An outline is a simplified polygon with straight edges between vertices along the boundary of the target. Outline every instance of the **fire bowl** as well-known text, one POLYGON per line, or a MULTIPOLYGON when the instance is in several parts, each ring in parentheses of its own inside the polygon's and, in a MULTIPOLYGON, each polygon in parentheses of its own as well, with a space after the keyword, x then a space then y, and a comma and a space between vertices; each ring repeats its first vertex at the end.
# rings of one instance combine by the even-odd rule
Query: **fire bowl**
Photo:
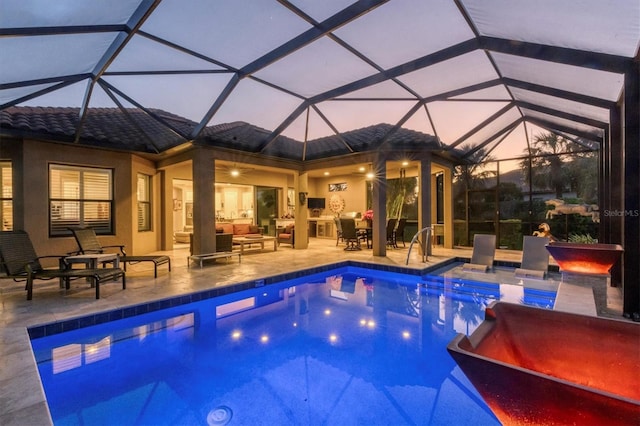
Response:
POLYGON ((484 322, 468 337, 459 333, 447 346, 448 351, 501 422, 510 425, 555 424, 623 425, 636 424, 640 416, 640 387, 638 383, 640 335, 640 324, 560 312, 501 302, 495 302, 486 309, 484 322))
POLYGON ((579 273, 596 274, 608 274, 611 268, 621 256, 623 249, 620 245, 614 244, 585 244, 565 242, 553 242, 546 245, 547 250, 557 263, 562 271, 579 273))

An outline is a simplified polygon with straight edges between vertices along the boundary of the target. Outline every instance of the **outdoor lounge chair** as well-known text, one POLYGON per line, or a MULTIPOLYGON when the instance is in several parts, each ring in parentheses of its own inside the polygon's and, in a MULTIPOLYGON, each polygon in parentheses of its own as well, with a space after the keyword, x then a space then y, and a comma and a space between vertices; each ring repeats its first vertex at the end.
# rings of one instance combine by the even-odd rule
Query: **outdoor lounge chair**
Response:
POLYGON ((496 240, 496 236, 491 234, 475 234, 474 239, 472 257, 470 263, 463 265, 463 271, 480 272, 487 272, 488 270, 493 268, 493 263, 495 255, 496 240))
POLYGON ((549 265, 549 253, 545 246, 550 242, 549 238, 534 236, 524 236, 521 267, 516 269, 515 274, 516 277, 525 278, 535 278, 544 279, 546 275, 549 265))
POLYGON ((124 245, 120 245, 102 246, 98 240, 94 229, 90 228, 69 228, 73 233, 79 247, 79 254, 100 253, 104 253, 104 249, 114 248, 118 248, 120 252, 119 261, 123 263, 125 272, 127 263, 152 262, 154 266, 154 278, 157 278, 157 269, 159 265, 168 264, 168 271, 171 271, 171 261, 169 256, 163 255, 154 255, 128 256, 124 249, 124 245))
POLYGON ((28 234, 24 231, 1 231, 0 236, 0 256, 6 276, 2 278, 12 278, 16 281, 26 280, 27 300, 31 300, 33 293, 33 281, 37 279, 53 279, 57 278, 64 282, 67 291, 70 287, 70 279, 81 278, 89 279, 95 287, 96 299, 100 299, 100 285, 102 281, 116 280, 122 277, 122 289, 126 288, 125 272, 119 268, 71 269, 64 261, 65 256, 42 256, 38 257, 28 234), (44 269, 39 260, 45 258, 58 258, 58 269, 44 269))

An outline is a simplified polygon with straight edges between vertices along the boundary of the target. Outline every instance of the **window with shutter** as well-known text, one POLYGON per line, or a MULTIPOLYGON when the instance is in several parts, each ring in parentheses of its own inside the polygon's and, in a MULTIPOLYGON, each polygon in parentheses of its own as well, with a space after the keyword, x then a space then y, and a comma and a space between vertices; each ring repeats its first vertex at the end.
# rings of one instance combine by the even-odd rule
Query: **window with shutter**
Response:
POLYGON ((68 227, 92 227, 97 234, 113 234, 113 187, 112 170, 95 168, 71 166, 52 164, 49 170, 50 174, 49 185, 49 232, 51 236, 69 235, 68 227))
POLYGON ((143 174, 137 174, 137 207, 138 231, 151 231, 151 177, 143 174))
POLYGON ((13 202, 12 193, 13 195, 12 186, 12 164, 8 161, 0 161, 0 218, 2 225, 2 230, 4 231, 13 230, 13 202))

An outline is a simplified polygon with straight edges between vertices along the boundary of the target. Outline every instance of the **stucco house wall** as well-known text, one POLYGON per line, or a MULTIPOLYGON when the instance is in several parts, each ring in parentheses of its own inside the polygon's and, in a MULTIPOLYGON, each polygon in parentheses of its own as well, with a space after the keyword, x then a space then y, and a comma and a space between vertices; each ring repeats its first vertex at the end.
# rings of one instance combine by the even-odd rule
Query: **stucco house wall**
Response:
POLYGON ((27 230, 39 255, 54 254, 62 254, 76 250, 77 246, 73 237, 50 237, 48 228, 49 224, 49 164, 59 164, 77 166, 107 168, 113 170, 114 224, 115 235, 99 236, 100 240, 104 245, 125 244, 128 254, 142 254, 159 249, 159 203, 160 199, 159 184, 153 177, 157 174, 152 163, 137 156, 131 154, 58 143, 53 143, 27 139, 17 141, 4 139, 0 144, 0 158, 12 161, 14 181, 14 228, 27 230), (149 232, 137 232, 137 211, 136 178, 138 171, 152 176, 153 194, 153 230, 149 232))

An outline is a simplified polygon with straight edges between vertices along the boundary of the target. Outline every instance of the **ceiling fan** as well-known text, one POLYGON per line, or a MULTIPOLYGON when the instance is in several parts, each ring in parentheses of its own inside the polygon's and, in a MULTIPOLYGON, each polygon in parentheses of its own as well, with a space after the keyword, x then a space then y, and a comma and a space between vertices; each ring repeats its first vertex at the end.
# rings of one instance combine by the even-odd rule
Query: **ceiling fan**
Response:
POLYGON ((224 164, 216 165, 215 169, 217 174, 224 178, 224 177, 235 178, 239 178, 255 170, 254 168, 239 166, 235 164, 224 164))

